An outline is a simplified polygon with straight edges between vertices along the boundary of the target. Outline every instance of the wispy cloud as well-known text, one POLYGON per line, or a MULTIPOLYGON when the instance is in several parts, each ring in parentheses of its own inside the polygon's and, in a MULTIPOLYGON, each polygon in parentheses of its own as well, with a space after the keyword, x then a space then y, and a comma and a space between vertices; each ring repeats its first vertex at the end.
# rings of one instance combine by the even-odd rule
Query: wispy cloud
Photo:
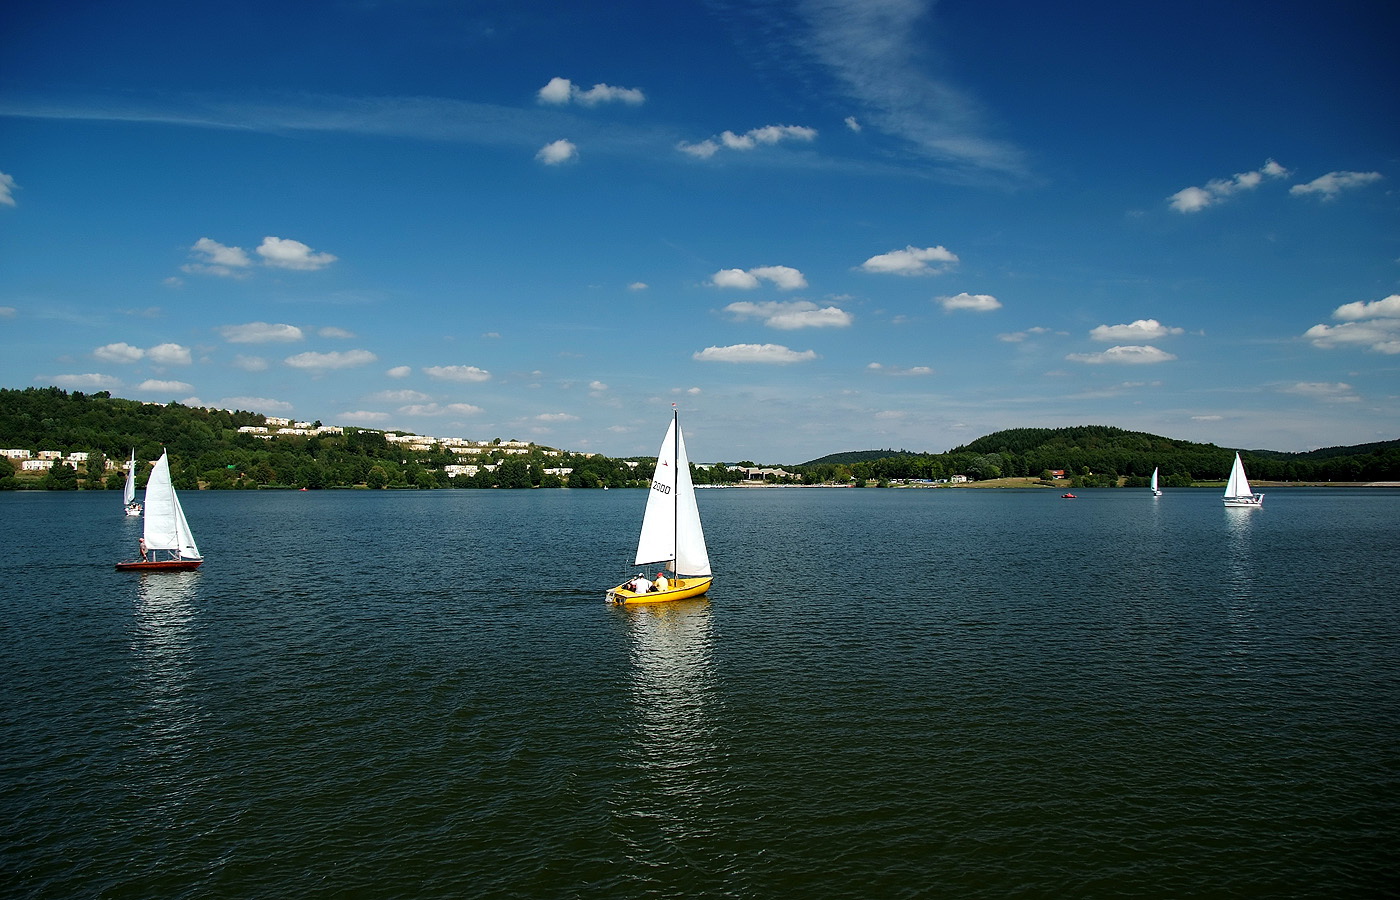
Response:
POLYGON ((572 103, 590 107, 605 103, 618 102, 628 105, 640 105, 645 102, 645 95, 642 90, 635 88, 625 88, 599 83, 586 90, 582 89, 568 78, 554 77, 537 92, 537 100, 543 104, 554 105, 564 105, 572 103))
POLYGON ((1090 337, 1094 340, 1107 342, 1122 341, 1145 341, 1156 340, 1169 336, 1184 334, 1183 328, 1166 326, 1155 319, 1139 319, 1127 324, 1107 325, 1100 325, 1090 330, 1090 337))
POLYGON ((284 361, 286 365, 306 370, 317 371, 350 368, 368 364, 377 361, 377 356, 364 348, 346 351, 316 352, 310 351, 288 357, 284 361))
POLYGON ((956 295, 939 297, 935 299, 947 312, 963 310, 978 312, 987 312, 1002 308, 1002 304, 993 295, 975 294, 964 292, 956 295))
POLYGON ((219 408, 236 410, 240 409, 253 411, 278 413, 290 411, 294 408, 292 403, 272 398, 245 396, 235 396, 224 398, 216 402, 219 408))
POLYGON ((49 376, 40 376, 35 379, 36 383, 49 384, 63 388, 84 390, 89 389, 112 389, 121 386, 121 380, 115 377, 97 373, 67 374, 49 376))
POLYGON ((762 146, 772 146, 784 141, 813 142, 817 136, 817 130, 804 126, 782 125, 771 125, 753 129, 741 134, 726 130, 721 135, 693 143, 682 141, 677 145, 677 149, 696 158, 709 159, 722 149, 738 151, 750 151, 762 146))
POLYGON ((278 268, 303 271, 314 271, 325 267, 336 261, 337 257, 329 253, 313 251, 311 247, 299 241, 271 236, 266 236, 256 251, 263 258, 266 265, 278 268))
POLYGON ((781 290, 793 290, 808 287, 805 277, 798 269, 786 266, 765 266, 745 270, 736 268, 720 270, 711 276, 710 283, 716 287, 748 290, 758 288, 762 281, 767 281, 781 290))
POLYGON ((693 354, 693 358, 699 361, 737 363, 787 364, 809 361, 818 358, 814 350, 794 351, 782 345, 772 344, 736 344, 722 347, 712 346, 693 354))
POLYGON ((148 379, 137 385, 136 390, 149 393, 169 394, 174 393, 185 393, 193 390, 193 386, 181 381, 148 379))
POLYGON ((475 366, 463 365, 450 365, 448 366, 433 366, 423 368, 423 372, 433 378, 450 381, 463 382, 483 382, 491 379, 490 372, 475 366))
POLYGON ((859 268, 866 272, 907 276, 920 276, 941 274, 949 270, 959 262, 958 256, 941 245, 927 248, 916 248, 911 245, 901 250, 895 250, 873 256, 865 261, 859 268))
POLYGON ((1193 213, 1220 202, 1238 192, 1257 188, 1265 178, 1276 179, 1286 177, 1290 172, 1270 158, 1260 169, 1237 174, 1230 178, 1212 179, 1203 187, 1194 186, 1182 189, 1168 198, 1169 205, 1178 212, 1193 213))
POLYGON ((559 165, 577 158, 578 150, 576 144, 564 139, 560 139, 547 144, 537 152, 535 159, 546 165, 559 165))
POLYGON ((224 339, 231 343, 258 343, 302 341, 305 336, 299 327, 286 324, 273 324, 262 322, 253 322, 240 325, 230 325, 220 326, 217 330, 224 339))
POLYGON ((759 319, 769 327, 784 330, 818 327, 849 327, 855 319, 850 313, 834 306, 822 307, 811 301, 798 300, 789 302, 773 301, 760 303, 744 301, 729 304, 724 309, 739 319, 759 319))
POLYGON ((1152 346, 1123 345, 1113 347, 1101 352, 1072 354, 1066 356, 1067 360, 1089 364, 1155 364, 1175 360, 1176 356, 1152 346))
POLYGON ((1322 382, 1299 382, 1280 388, 1285 392, 1330 402, 1341 402, 1345 403, 1360 402, 1360 397, 1356 395, 1350 384, 1339 382, 1332 383, 1322 382))
POLYGON ((906 377, 911 376, 927 376, 935 373, 931 367, 925 366, 903 367, 886 365, 876 362, 867 364, 867 370, 873 372, 890 376, 906 377))
POLYGON ((1332 200, 1342 191, 1357 188, 1380 180, 1384 177, 1378 172, 1335 171, 1319 177, 1310 182, 1295 185, 1290 188, 1290 194, 1296 196, 1316 195, 1325 201, 1332 200))
POLYGON ((14 200, 13 193, 17 186, 15 179, 10 175, 0 171, 0 205, 16 206, 16 201, 14 200))

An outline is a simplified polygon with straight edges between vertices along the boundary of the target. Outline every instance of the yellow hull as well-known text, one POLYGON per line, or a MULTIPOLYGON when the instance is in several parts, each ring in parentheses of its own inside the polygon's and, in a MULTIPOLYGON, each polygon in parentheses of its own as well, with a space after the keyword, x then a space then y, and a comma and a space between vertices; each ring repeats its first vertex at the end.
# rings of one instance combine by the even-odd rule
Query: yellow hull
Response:
POLYGON ((611 589, 607 593, 607 599, 611 602, 621 604, 650 604, 691 598, 704 594, 711 586, 714 577, 675 579, 670 581, 671 587, 665 591, 654 591, 643 593, 635 593, 627 586, 630 582, 611 589))

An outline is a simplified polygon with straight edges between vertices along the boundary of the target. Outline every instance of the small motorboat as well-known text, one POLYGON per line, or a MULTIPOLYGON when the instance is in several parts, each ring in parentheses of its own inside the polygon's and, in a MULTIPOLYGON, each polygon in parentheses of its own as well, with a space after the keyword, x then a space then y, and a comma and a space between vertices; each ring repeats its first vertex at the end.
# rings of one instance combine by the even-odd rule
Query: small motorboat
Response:
POLYGON ((1072 493, 1065 493, 1061 495, 1061 499, 1077 499, 1076 495, 1072 493))

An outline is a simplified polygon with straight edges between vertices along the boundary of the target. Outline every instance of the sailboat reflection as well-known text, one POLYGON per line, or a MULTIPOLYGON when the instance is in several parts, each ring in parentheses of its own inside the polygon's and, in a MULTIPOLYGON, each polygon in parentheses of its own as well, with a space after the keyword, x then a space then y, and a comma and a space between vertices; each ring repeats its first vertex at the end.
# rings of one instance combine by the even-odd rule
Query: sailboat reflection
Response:
POLYGON ((1247 653, 1253 641, 1255 590, 1254 574, 1253 533, 1258 518, 1250 508, 1227 507, 1224 511, 1226 516, 1227 538, 1226 568, 1222 585, 1226 591, 1225 597, 1230 623, 1234 631, 1235 652, 1247 653))
POLYGON ((708 597, 657 604, 619 607, 619 613, 628 617, 633 675, 630 688, 636 741, 629 754, 644 774, 652 801, 663 798, 686 801, 655 812, 665 819, 678 820, 693 814, 693 803, 716 786, 716 739, 713 721, 717 701, 713 659, 712 624, 708 597))
POLYGON ((136 660, 139 683, 145 690, 146 703, 137 714, 136 724, 146 734, 141 746, 144 753, 170 763, 190 752, 199 712, 191 699, 190 675, 197 588, 201 574, 192 571, 142 575, 135 605, 131 649, 136 660))

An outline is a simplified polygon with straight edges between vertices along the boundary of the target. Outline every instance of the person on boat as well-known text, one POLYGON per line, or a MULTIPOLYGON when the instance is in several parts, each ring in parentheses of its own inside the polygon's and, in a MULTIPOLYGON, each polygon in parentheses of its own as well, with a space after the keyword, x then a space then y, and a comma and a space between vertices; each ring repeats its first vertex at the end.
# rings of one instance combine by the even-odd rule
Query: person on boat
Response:
POLYGON ((653 589, 657 591, 665 591, 669 589, 669 583, 664 572, 658 572, 653 583, 653 589))
POLYGON ((138 545, 141 561, 145 562, 148 561, 148 557, 146 544, 144 536, 138 538, 138 545))
POLYGON ((645 575, 640 573, 631 581, 631 589, 633 593, 640 594, 648 592, 652 588, 652 583, 647 579, 645 575))

